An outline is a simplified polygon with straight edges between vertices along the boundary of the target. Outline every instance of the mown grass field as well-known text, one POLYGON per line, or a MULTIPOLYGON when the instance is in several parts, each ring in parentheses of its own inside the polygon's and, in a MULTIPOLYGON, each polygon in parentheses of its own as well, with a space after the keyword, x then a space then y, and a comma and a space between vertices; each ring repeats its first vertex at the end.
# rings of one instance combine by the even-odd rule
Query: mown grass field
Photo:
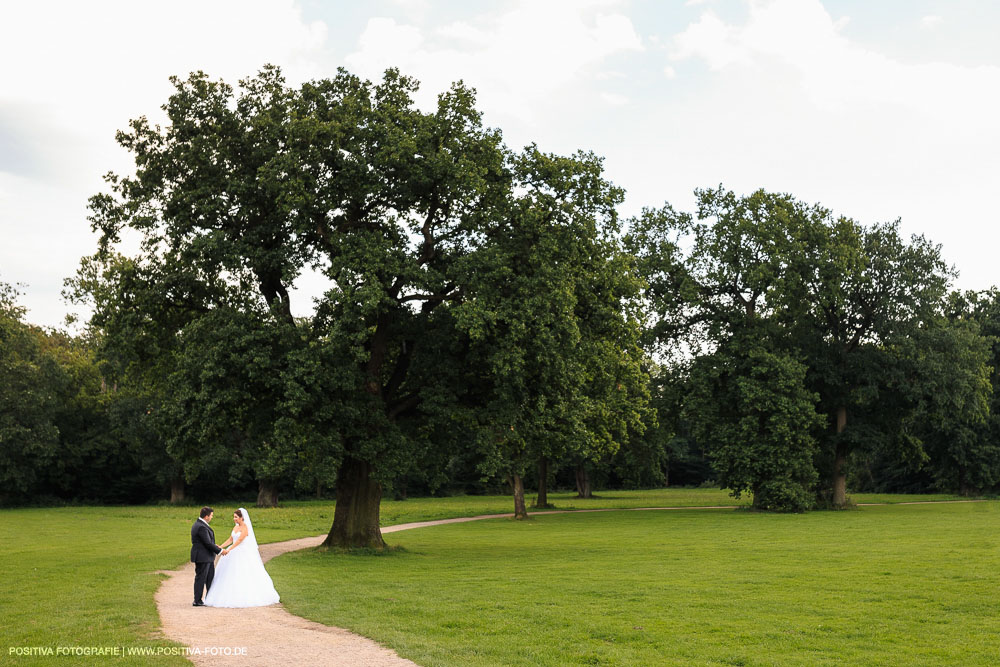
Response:
MULTIPOLYGON (((187 561, 189 545, 188 529, 199 507, 140 506, 136 507, 67 507, 0 510, 0 628, 0 664, 51 664, 56 658, 14 658, 8 649, 20 646, 172 646, 156 636, 158 621, 153 596, 161 578, 155 571, 175 568, 187 561)), ((321 572, 326 586, 355 576, 354 568, 366 566, 377 574, 381 567, 403 568, 382 578, 382 582, 409 582, 406 564, 418 561, 424 551, 412 541, 422 531, 440 531, 435 528, 388 536, 391 544, 403 544, 409 550, 397 555, 372 557, 327 555, 313 562, 314 554, 304 554, 302 577, 290 576, 286 568, 300 556, 283 557, 273 563, 283 578, 278 591, 304 609, 309 602, 299 593, 299 583, 321 572)), ((255 528, 261 543, 326 533, 333 518, 333 502, 288 502, 280 508, 253 512, 255 528)), ((588 502, 571 498, 571 494, 549 494, 559 509, 617 507, 718 505, 734 503, 724 491, 705 489, 670 489, 649 491, 609 492, 588 502)), ((383 524, 511 511, 510 496, 386 500, 382 507, 383 524)), ((513 540, 565 525, 551 516, 539 517, 522 526, 510 521, 492 521, 482 525, 509 530, 513 540)), ((580 514, 580 539, 601 541, 607 518, 621 514, 580 514)), ((463 566, 490 571, 495 550, 488 545, 461 556, 463 566), (481 564, 465 561, 477 553, 483 556, 481 564)), ((866 509, 857 512, 816 514, 794 517, 773 517, 777 521, 834 522, 870 512, 866 509)), ((218 515, 214 524, 220 542, 230 528, 230 511, 244 502, 214 503, 218 515)), ((719 516, 738 521, 759 518, 746 512, 708 510, 683 514, 704 517, 707 526, 717 523, 719 516)), ((151 664, 148 657, 127 659, 74 657, 71 664, 151 664)), ((511 638, 526 648, 551 635, 527 627, 511 638)), ((856 495, 857 502, 943 499, 947 497, 873 497, 856 495)), ((353 622, 369 623, 364 612, 345 608, 351 618, 341 624, 361 628, 353 622)), ((579 563, 582 581, 593 577, 594 562, 579 563)), ((577 567, 572 548, 565 550, 567 572, 577 567)), ((161 657, 155 664, 187 664, 182 657, 161 657)), ((421 615, 428 611, 439 602, 429 599, 420 603, 421 615)), ((471 537, 482 529, 476 523, 469 524, 471 537)), ((444 556, 443 564, 455 560, 453 554, 444 556)), ((512 552, 508 556, 514 563, 522 560, 512 552)), ((562 595, 549 602, 562 604, 562 595)), ((339 590, 337 600, 345 599, 339 590)))
POLYGON ((375 639, 422 665, 991 665, 1000 664, 1000 563, 1000 504, 988 503, 867 507, 854 511, 782 516, 718 510, 600 513, 540 516, 523 523, 505 519, 418 529, 388 536, 406 551, 378 557, 300 551, 275 558, 268 567, 287 609, 306 618, 343 627, 375 639))

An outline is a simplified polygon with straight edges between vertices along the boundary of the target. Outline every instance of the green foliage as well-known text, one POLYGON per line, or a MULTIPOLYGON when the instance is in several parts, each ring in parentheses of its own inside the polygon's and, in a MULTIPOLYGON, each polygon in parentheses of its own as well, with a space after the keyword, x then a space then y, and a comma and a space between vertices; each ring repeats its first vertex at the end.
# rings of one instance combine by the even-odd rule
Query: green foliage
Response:
POLYGON ((7 283, 0 283, 0 500, 39 492, 43 471, 56 460, 58 453, 59 431, 55 422, 59 406, 59 392, 66 379, 53 359, 43 353, 44 334, 23 322, 24 309, 16 303, 18 292, 7 283))
POLYGON ((96 361, 92 341, 53 330, 45 330, 23 323, 23 310, 15 304, 16 291, 0 283, 0 489, 0 500, 15 503, 49 501, 59 498, 97 499, 122 502, 147 499, 150 477, 141 467, 136 452, 129 444, 117 419, 123 404, 114 390, 106 384, 96 361))
POLYGON ((58 456, 45 468, 46 486, 44 493, 63 498, 99 499, 108 502, 131 502, 147 499, 150 476, 143 471, 137 459, 138 453, 117 420, 123 408, 122 396, 105 382, 95 357, 94 346, 87 339, 53 331, 46 333, 42 340, 42 353, 58 366, 60 381, 57 388, 57 410, 53 420, 59 432, 58 456))
POLYGON ((90 222, 100 237, 96 254, 83 259, 65 294, 94 308, 82 338, 27 326, 13 289, 0 283, 0 500, 27 499, 45 493, 123 501, 192 483, 231 488, 291 489, 361 498, 350 522, 374 532, 381 493, 485 491, 500 478, 519 480, 542 459, 551 470, 584 469, 622 486, 664 485, 679 466, 699 482, 711 476, 738 494, 751 492, 758 508, 802 510, 818 495, 844 506, 846 475, 870 488, 940 488, 970 493, 999 487, 1000 306, 996 291, 945 297, 953 272, 925 237, 902 238, 898 222, 866 226, 786 195, 759 190, 742 196, 720 187, 696 191, 697 210, 647 209, 622 229, 616 213, 625 193, 605 179, 601 159, 590 152, 559 157, 531 146, 515 154, 482 121, 473 90, 456 82, 427 113, 412 103, 418 82, 391 69, 375 83, 345 72, 290 88, 278 68, 267 66, 235 87, 200 72, 172 80, 164 127, 140 116, 116 137, 136 162, 133 176, 106 175, 108 191, 90 198, 90 222), (310 318, 294 318, 289 291, 294 281, 311 271, 329 283, 310 318), (116 252, 125 234, 140 240, 134 257, 116 252))
POLYGON ((606 472, 614 488, 618 486, 625 488, 653 488, 671 485, 698 485, 715 476, 704 452, 690 432, 690 425, 684 421, 681 412, 688 389, 686 375, 664 365, 652 365, 650 381, 650 415, 644 421, 645 430, 641 433, 633 433, 612 457, 597 468, 597 473, 606 472))
POLYGON ((640 324, 629 303, 638 295, 638 283, 628 259, 621 253, 614 236, 618 226, 614 210, 623 193, 602 179, 600 160, 589 153, 567 158, 543 154, 531 146, 516 163, 517 184, 525 191, 513 204, 504 223, 492 230, 481 254, 476 257, 467 297, 455 308, 457 323, 469 338, 469 358, 487 382, 481 390, 484 411, 478 419, 478 446, 483 453, 482 473, 523 475, 527 467, 540 458, 594 460, 615 452, 631 431, 642 431, 648 396, 638 340, 640 324))
POLYGON ((799 509, 810 505, 810 490, 831 495, 834 506, 846 504, 844 481, 852 452, 866 460, 876 457, 917 468, 926 458, 925 437, 971 454, 977 425, 982 422, 989 389, 985 375, 983 337, 974 329, 940 325, 943 297, 952 273, 942 262, 940 248, 915 235, 908 243, 900 235, 898 222, 867 227, 783 195, 758 191, 742 197, 721 189, 697 191, 698 214, 679 213, 669 206, 645 212, 632 222, 625 246, 635 255, 648 285, 647 300, 653 322, 645 342, 674 373, 687 375, 691 393, 681 409, 698 440, 710 451, 721 482, 737 489, 758 488, 757 503, 799 509), (810 413, 826 414, 825 426, 810 413), (765 500, 764 488, 781 501, 765 500))
POLYGON ((228 461, 230 477, 319 489, 339 481, 338 493, 376 499, 389 484, 402 493, 411 481, 433 490, 447 482, 447 468, 477 442, 475 466, 484 477, 505 473, 537 455, 599 457, 642 428, 647 392, 634 302, 640 288, 630 261, 618 246, 616 212, 623 193, 603 179, 600 158, 584 152, 568 158, 543 153, 533 146, 516 156, 504 147, 498 131, 483 127, 473 92, 460 83, 439 96, 437 109, 425 114, 412 104, 417 82, 391 69, 375 84, 345 72, 292 89, 277 68, 267 67, 235 88, 200 73, 174 80, 164 128, 139 117, 117 139, 136 158, 135 176, 107 176, 110 191, 91 198, 91 222, 101 236, 98 254, 85 259, 70 291, 96 308, 91 324, 110 372, 149 397, 153 422, 167 451, 192 482, 211 462, 228 461), (288 288, 306 270, 319 271, 330 283, 310 319, 293 318, 288 288), (113 252, 125 229, 141 236, 140 253, 127 259, 113 252))
POLYGON ((510 185, 498 132, 482 128, 471 91, 458 84, 441 96, 437 111, 427 114, 414 109, 411 97, 417 83, 391 69, 377 86, 341 71, 334 77, 289 89, 277 68, 267 67, 236 89, 199 72, 173 82, 176 90, 165 105, 170 124, 160 128, 139 117, 117 140, 136 157, 135 177, 107 176, 111 192, 91 198, 92 221, 101 238, 99 253, 85 260, 73 288, 96 305, 92 326, 102 335, 104 359, 156 394, 160 430, 171 454, 183 463, 190 481, 211 458, 230 458, 232 477, 248 470, 260 481, 294 478, 299 486, 331 484, 342 458, 371 462, 378 478, 387 483, 408 466, 415 451, 400 422, 419 406, 423 391, 434 392, 408 373, 429 334, 449 331, 433 325, 433 310, 459 294, 459 265, 510 185), (287 288, 308 268, 320 271, 331 282, 312 319, 294 320, 287 288), (111 251, 126 228, 141 234, 141 253, 135 258, 118 257, 111 251))
POLYGON ((188 480, 196 478, 205 459, 215 454, 232 457, 231 474, 239 475, 241 468, 251 470, 255 479, 274 480, 287 476, 295 459, 289 460, 289 449, 276 446, 275 424, 284 389, 282 371, 295 330, 291 327, 261 326, 259 319, 219 307, 195 321, 182 331, 172 371, 165 380, 165 397, 159 419, 166 437, 167 450, 178 462, 183 460, 188 480))
POLYGON ((720 484, 738 494, 751 491, 757 508, 800 511, 811 506, 816 474, 813 465, 816 429, 820 424, 814 409, 818 397, 805 388, 807 368, 796 356, 780 321, 788 307, 787 293, 796 282, 794 258, 801 247, 800 234, 817 212, 786 196, 757 191, 743 198, 721 189, 696 191, 699 203, 697 216, 676 213, 671 207, 645 213, 633 222, 627 245, 637 255, 649 285, 648 302, 657 324, 651 327, 648 343, 654 350, 681 344, 698 355, 690 363, 686 384, 687 395, 679 408, 693 435, 709 452, 720 484))
POLYGON ((790 260, 802 247, 801 231, 819 212, 794 200, 791 196, 759 190, 741 198, 721 188, 694 191, 699 205, 696 216, 675 211, 669 204, 659 210, 647 209, 631 222, 624 246, 633 254, 648 285, 647 302, 651 317, 646 343, 667 359, 683 363, 685 350, 693 353, 708 352, 733 335, 749 320, 775 318, 791 305, 787 296, 796 279, 790 260))
POLYGON ((714 353, 698 359, 692 367, 688 399, 683 410, 695 436, 707 445, 720 486, 731 489, 737 498, 743 493, 752 493, 755 509, 801 511, 812 507, 817 474, 813 464, 816 448, 815 431, 823 421, 815 411, 817 397, 804 388, 806 367, 789 355, 767 350, 751 337, 742 337, 714 353))
POLYGON ((920 329, 909 342, 916 349, 911 353, 910 380, 906 385, 914 394, 917 410, 909 428, 922 442, 924 467, 930 472, 937 488, 954 489, 966 494, 996 489, 1000 481, 1000 446, 996 439, 996 387, 995 324, 992 320, 996 292, 950 294, 945 310, 945 316, 920 329))
POLYGON ((907 242, 900 235, 898 221, 866 227, 823 211, 804 230, 802 251, 796 255, 797 284, 789 292, 790 303, 801 306, 789 309, 786 321, 799 351, 809 361, 809 387, 820 395, 820 410, 827 414, 830 425, 820 443, 826 453, 822 465, 831 471, 835 505, 843 502, 836 491, 852 451, 892 450, 898 461, 918 461, 923 455, 919 438, 908 427, 920 405, 908 384, 928 377, 907 375, 907 369, 920 354, 919 345, 931 342, 919 334, 921 327, 927 327, 938 317, 951 272, 941 259, 941 248, 916 235, 907 242), (846 418, 846 428, 838 434, 835 427, 838 413, 846 418))

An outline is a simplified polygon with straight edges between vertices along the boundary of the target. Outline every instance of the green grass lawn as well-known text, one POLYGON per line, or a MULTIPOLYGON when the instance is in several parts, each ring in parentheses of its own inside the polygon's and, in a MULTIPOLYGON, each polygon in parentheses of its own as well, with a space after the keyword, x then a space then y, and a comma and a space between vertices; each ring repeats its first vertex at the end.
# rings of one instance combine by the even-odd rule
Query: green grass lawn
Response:
MULTIPOLYGON (((0 645, 0 663, 49 664, 52 658, 10 658, 10 646, 172 646, 155 635, 158 622, 153 596, 161 578, 155 571, 176 568, 188 560, 189 528, 199 507, 140 506, 136 507, 71 507, 0 510, 0 645)), ((614 507, 719 505, 734 503, 724 491, 709 489, 669 489, 661 490, 599 493, 602 497, 585 501, 573 499, 571 494, 550 494, 550 499, 559 509, 614 507)), ((278 509, 252 511, 258 540, 265 543, 327 532, 334 514, 331 501, 288 502, 278 509)), ((383 525, 410 521, 512 511, 510 496, 484 496, 385 501, 382 506, 383 525)), ((221 542, 231 527, 230 512, 240 503, 217 503, 216 535, 221 542)), ((72 658, 72 664, 149 664, 150 658, 118 659, 95 657, 88 659, 72 658)), ((401 556, 344 559, 350 563, 370 562, 374 568, 384 563, 401 563, 415 556, 413 551, 401 556)), ((796 518, 810 521, 835 520, 840 515, 825 512, 796 518)), ((943 499, 947 496, 895 496, 883 500, 943 499)), ((390 543, 409 543, 416 533, 390 536, 390 543)), ((578 517, 600 527, 602 514, 589 514, 578 517)), ((156 664, 186 664, 181 657, 162 657, 156 664)), ((539 518, 528 525, 547 526, 552 518, 539 518)), ((493 522, 519 531, 515 522, 493 522)), ((322 562, 339 569, 341 561, 328 560, 322 562)), ((722 511, 724 515, 744 517, 748 514, 722 511)), ((858 503, 872 498, 857 494, 858 503)))
POLYGON ((711 664, 748 665, 994 665, 1000 663, 1000 572, 996 555, 1000 525, 1000 503, 867 507, 852 512, 773 515, 717 510, 551 515, 520 522, 505 519, 418 529, 388 536, 406 550, 378 558, 309 551, 280 556, 269 567, 286 609, 325 624, 345 627, 377 640, 422 665, 711 664))
MULTIPOLYGON (((161 579, 156 570, 176 568, 188 560, 190 546, 189 527, 198 514, 198 507, 76 507, 0 510, 0 656, 0 665, 11 658, 9 648, 22 646, 175 646, 169 642, 156 639, 157 615, 153 597, 161 579)), ((272 519, 263 530, 265 541, 276 541, 321 532, 319 526, 332 520, 332 506, 268 510, 272 519)), ((214 526, 220 543, 231 529, 230 507, 218 506, 214 526)), ((76 658, 62 659, 67 664, 107 664, 109 657, 76 658)), ((56 658, 16 658, 16 664, 47 664, 56 658)), ((157 664, 190 664, 183 657, 159 657, 157 664)), ((114 659, 119 664, 149 664, 150 658, 114 659)))

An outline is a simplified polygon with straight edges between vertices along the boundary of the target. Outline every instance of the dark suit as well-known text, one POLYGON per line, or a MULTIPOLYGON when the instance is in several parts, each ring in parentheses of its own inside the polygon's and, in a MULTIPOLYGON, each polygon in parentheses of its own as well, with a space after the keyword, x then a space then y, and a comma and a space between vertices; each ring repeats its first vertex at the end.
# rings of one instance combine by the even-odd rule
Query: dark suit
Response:
POLYGON ((199 603, 203 602, 201 593, 210 589, 214 576, 214 562, 216 554, 221 553, 221 548, 216 545, 214 532, 207 523, 198 518, 193 524, 191 530, 191 561, 195 563, 194 602, 199 603))

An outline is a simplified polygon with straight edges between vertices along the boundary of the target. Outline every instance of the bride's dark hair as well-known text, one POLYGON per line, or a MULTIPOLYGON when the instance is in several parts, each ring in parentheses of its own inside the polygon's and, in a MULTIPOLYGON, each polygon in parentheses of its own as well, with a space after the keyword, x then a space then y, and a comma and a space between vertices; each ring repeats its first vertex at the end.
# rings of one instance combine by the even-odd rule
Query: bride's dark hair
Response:
POLYGON ((238 515, 241 518, 245 518, 243 515, 241 510, 240 509, 236 509, 238 510, 235 510, 234 514, 238 515))

